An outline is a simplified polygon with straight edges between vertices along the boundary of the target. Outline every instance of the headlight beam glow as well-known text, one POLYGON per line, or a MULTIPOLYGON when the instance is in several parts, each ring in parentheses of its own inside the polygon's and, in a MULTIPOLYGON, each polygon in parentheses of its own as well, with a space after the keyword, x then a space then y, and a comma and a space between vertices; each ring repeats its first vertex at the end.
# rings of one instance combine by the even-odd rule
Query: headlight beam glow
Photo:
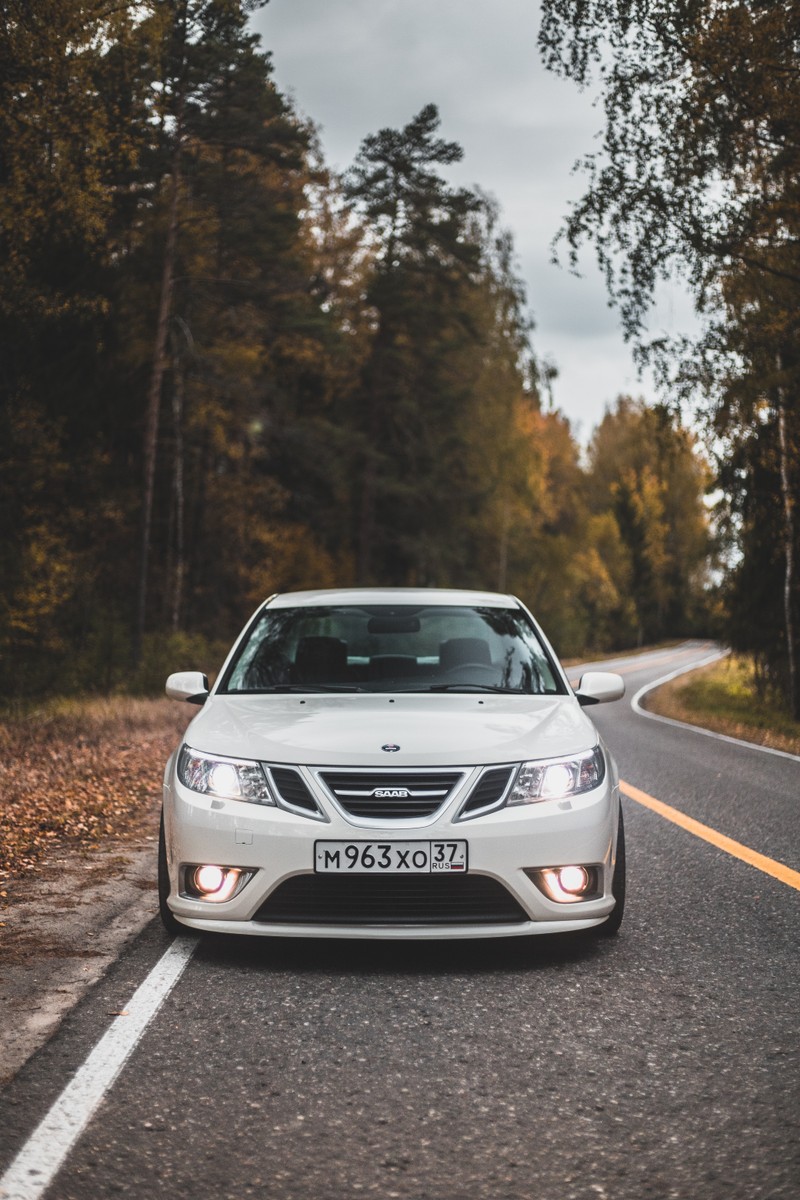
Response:
POLYGON ((574 756, 548 760, 536 760, 522 763, 513 786, 506 802, 508 806, 564 799, 593 790, 602 783, 606 773, 605 760, 601 747, 597 745, 593 749, 574 756))
POLYGON ((250 760, 219 757, 198 752, 184 745, 181 750, 178 762, 178 778, 185 787, 200 794, 264 805, 275 805, 275 800, 270 790, 264 770, 259 762, 250 760))

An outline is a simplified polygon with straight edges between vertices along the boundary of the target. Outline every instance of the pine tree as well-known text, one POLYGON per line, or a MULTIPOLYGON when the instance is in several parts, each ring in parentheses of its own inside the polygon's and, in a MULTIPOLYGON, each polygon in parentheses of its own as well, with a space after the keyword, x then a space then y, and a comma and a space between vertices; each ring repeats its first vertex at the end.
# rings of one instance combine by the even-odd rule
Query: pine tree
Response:
POLYGON ((463 412, 472 382, 459 367, 475 336, 470 307, 477 284, 480 248, 470 233, 470 217, 481 207, 479 198, 466 190, 450 188, 435 168, 459 161, 462 148, 437 136, 440 115, 434 105, 428 105, 402 130, 385 129, 365 139, 348 180, 348 192, 369 224, 378 246, 376 268, 366 298, 375 311, 376 330, 362 376, 358 428, 363 449, 357 538, 359 579, 428 584, 442 578, 449 556, 457 561, 464 549, 452 503, 464 483, 462 472, 463 412))

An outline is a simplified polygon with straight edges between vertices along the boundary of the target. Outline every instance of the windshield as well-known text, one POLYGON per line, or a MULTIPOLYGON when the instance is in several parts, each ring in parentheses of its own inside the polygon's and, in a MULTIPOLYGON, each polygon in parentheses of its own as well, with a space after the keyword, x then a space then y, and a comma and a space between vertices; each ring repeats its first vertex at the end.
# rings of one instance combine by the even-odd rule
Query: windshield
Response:
POLYGON ((562 694, 566 691, 525 612, 517 609, 463 606, 373 606, 345 605, 265 609, 253 624, 222 681, 221 692, 320 691, 419 692, 438 691, 492 691, 529 694, 562 694))

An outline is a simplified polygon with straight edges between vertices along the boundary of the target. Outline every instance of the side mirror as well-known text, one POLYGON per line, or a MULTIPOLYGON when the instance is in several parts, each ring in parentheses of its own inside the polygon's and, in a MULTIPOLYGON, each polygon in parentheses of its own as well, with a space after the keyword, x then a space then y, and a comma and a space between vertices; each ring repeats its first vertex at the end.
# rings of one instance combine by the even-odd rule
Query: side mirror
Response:
POLYGON ((166 682, 166 693, 168 697, 178 700, 183 700, 200 705, 204 704, 209 692, 209 685, 207 676, 199 672, 190 671, 170 674, 166 682))
POLYGON ((579 703, 584 706, 613 701, 620 699, 625 695, 625 682, 619 674, 608 672, 591 671, 586 673, 580 678, 576 693, 579 703))

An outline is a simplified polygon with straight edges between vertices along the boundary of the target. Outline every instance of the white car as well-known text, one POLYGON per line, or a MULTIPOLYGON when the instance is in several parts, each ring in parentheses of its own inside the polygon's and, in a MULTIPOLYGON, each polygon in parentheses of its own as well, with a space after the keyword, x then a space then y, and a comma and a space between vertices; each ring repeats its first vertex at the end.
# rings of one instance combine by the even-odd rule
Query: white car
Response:
POLYGON ((618 674, 585 673, 576 694, 530 612, 513 596, 482 592, 426 589, 352 589, 275 594, 260 607, 235 643, 212 689, 197 671, 170 675, 166 694, 202 705, 166 768, 159 854, 159 892, 162 920, 171 933, 196 930, 267 936, 374 938, 470 938, 541 934, 596 928, 599 933, 615 933, 621 923, 625 894, 624 837, 616 766, 582 706, 621 697, 625 687, 618 674))

